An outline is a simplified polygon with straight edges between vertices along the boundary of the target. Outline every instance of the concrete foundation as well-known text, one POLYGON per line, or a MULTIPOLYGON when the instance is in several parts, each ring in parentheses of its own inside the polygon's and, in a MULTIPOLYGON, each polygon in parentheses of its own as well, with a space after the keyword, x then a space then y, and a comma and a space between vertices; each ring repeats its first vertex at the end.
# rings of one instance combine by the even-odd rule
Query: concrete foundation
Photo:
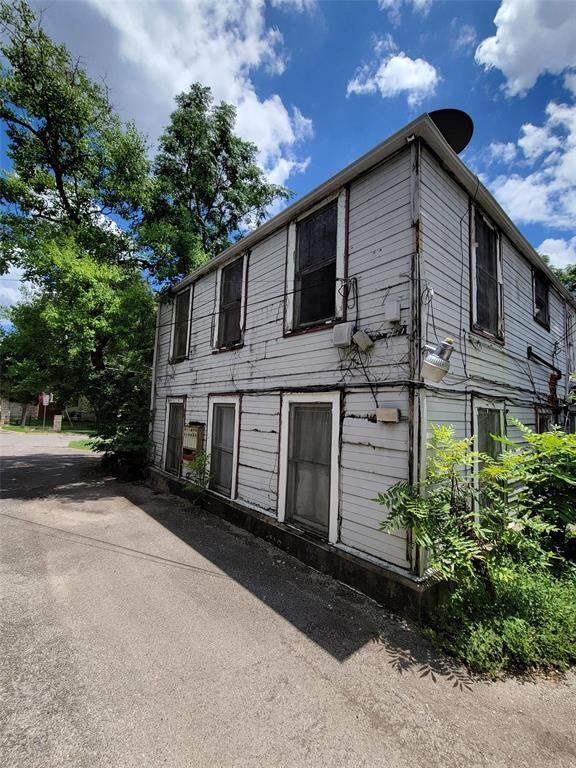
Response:
MULTIPOLYGON (((278 521, 272 517, 206 490, 201 502, 203 508, 269 542, 315 569, 332 576, 341 582, 359 591, 397 613, 419 621, 437 604, 441 585, 430 576, 418 577, 394 567, 369 561, 335 546, 319 540, 315 537, 278 521)), ((149 482, 155 489, 190 498, 196 495, 187 486, 186 482, 153 466, 149 471, 149 482)))

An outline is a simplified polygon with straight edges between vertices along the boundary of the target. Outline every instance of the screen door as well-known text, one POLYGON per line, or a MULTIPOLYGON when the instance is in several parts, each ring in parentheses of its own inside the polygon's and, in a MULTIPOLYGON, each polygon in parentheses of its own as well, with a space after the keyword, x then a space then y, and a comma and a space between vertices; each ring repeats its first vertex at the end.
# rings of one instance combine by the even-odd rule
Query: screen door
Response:
POLYGON ((297 523, 327 539, 329 530, 332 423, 332 405, 328 403, 290 404, 289 423, 286 509, 286 521, 297 523))
POLYGON ((184 405, 182 402, 169 403, 168 409, 168 422, 165 465, 165 470, 179 476, 181 471, 183 439, 184 405))
POLYGON ((212 420, 212 435, 210 465, 210 487, 218 492, 230 497, 232 493, 233 465, 235 430, 235 404, 214 404, 212 420))

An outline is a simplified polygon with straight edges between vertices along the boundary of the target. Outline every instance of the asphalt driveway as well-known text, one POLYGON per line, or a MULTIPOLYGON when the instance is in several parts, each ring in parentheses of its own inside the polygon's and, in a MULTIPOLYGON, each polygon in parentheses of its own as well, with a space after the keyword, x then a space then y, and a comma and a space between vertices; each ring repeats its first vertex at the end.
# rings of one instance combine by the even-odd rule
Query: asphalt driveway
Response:
POLYGON ((89 453, 66 448, 66 436, 0 432, 3 469, 0 514, 0 764, 8 768, 110 766, 115 768, 247 766, 453 767, 476 766, 575 768, 576 764, 576 680, 484 682, 470 680, 464 672, 428 652, 417 631, 341 585, 310 570, 274 548, 170 495, 156 494, 142 484, 125 484, 96 473, 97 459, 89 453))

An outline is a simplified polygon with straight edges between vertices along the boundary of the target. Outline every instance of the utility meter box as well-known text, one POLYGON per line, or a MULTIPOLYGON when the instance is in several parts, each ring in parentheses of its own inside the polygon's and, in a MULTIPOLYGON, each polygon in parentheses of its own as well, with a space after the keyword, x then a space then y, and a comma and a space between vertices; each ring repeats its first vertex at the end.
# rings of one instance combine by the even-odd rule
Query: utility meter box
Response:
POLYGON ((401 306, 399 300, 389 300, 384 303, 383 310, 383 317, 384 321, 394 323, 400 322, 401 316, 401 306))
POLYGON ((386 407, 382 408, 377 408, 376 413, 376 421, 379 423, 398 423, 401 417, 401 413, 400 409, 392 407, 386 407))
POLYGON ((354 330, 354 324, 351 322, 345 322, 334 325, 333 330, 333 346, 340 348, 345 348, 350 346, 352 342, 352 338, 354 330))
POLYGON ((203 450, 205 426, 203 423, 191 422, 184 426, 183 435, 183 461, 192 461, 199 452, 203 450))

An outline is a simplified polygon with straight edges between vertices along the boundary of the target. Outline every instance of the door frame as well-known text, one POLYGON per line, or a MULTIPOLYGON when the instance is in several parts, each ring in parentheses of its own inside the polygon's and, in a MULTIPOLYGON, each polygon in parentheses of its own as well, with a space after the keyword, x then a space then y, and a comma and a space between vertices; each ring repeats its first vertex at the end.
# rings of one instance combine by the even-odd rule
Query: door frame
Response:
MULTIPOLYGON (((182 438, 184 433, 184 428, 186 417, 186 396, 175 396, 167 397, 166 402, 163 453, 162 460, 162 469, 172 475, 175 474, 166 469, 167 453, 167 445, 169 424, 170 408, 170 404, 181 404, 183 408, 182 417, 182 438)), ((180 468, 178 473, 174 476, 181 477, 182 471, 182 459, 180 462, 180 468)))
POLYGON ((234 442, 232 467, 231 490, 230 497, 222 494, 215 490, 211 489, 211 492, 223 497, 228 498, 232 500, 236 499, 237 493, 238 465, 239 449, 240 427, 240 403, 241 399, 240 395, 210 395, 208 403, 208 415, 206 441, 207 469, 210 473, 210 464, 212 444, 213 410, 215 405, 228 405, 233 404, 235 408, 234 431, 234 442))
POLYGON ((329 543, 338 543, 339 482, 340 472, 339 461, 341 392, 308 392, 306 393, 283 393, 281 405, 281 436, 280 443, 278 517, 279 522, 286 522, 286 506, 288 471, 288 451, 290 419, 290 404, 295 403, 329 403, 332 407, 332 421, 330 483, 330 493, 328 539, 329 543))

